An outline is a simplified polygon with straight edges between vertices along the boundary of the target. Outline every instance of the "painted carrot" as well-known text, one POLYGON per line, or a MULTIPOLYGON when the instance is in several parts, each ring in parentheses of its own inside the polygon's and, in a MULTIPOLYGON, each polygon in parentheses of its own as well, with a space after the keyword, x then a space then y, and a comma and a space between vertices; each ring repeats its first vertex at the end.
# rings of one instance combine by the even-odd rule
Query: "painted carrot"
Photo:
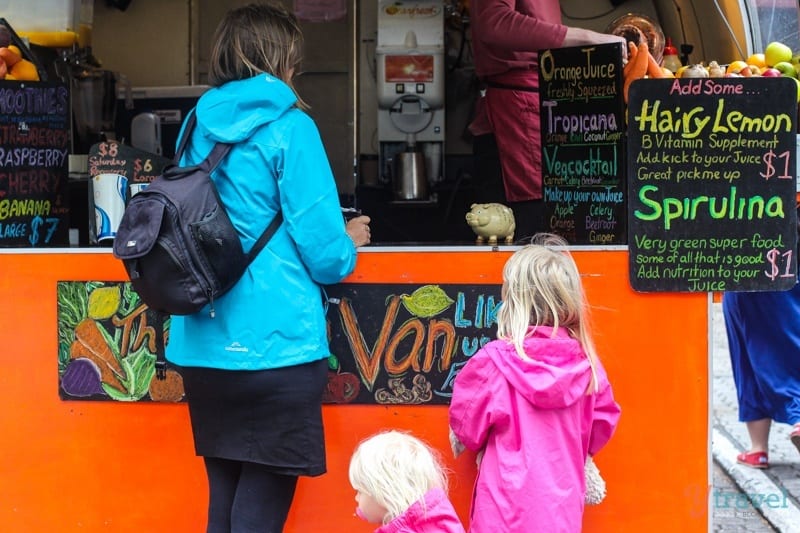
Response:
POLYGON ((115 355, 98 328, 100 327, 94 319, 86 318, 75 326, 75 340, 70 348, 70 358, 86 357, 94 361, 100 370, 102 381, 122 391, 126 391, 119 378, 124 377, 125 373, 115 355))

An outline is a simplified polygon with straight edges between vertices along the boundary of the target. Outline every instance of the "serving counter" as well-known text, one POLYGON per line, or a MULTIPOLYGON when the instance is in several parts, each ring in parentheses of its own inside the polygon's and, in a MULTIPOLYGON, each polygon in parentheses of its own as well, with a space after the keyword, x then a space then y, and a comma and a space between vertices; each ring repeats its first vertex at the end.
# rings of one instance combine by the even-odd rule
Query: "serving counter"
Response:
MULTIPOLYGON (((63 400, 59 392, 56 286, 59 281, 125 281, 124 270, 107 249, 66 249, 0 250, 0 311, 4 317, 0 327, 0 425, 4 452, 0 461, 0 521, 8 531, 113 532, 167 531, 192 532, 204 530, 207 491, 202 461, 194 456, 186 403, 63 400)), ((595 340, 623 413, 617 433, 595 459, 609 487, 606 502, 585 511, 586 532, 664 531, 703 532, 709 528, 710 461, 709 418, 709 359, 710 298, 708 293, 635 293, 629 286, 627 247, 573 247, 592 309, 595 340)), ((348 459, 358 441, 383 428, 408 429, 440 450, 451 470, 451 497, 460 516, 466 523, 475 468, 472 457, 451 458, 448 441, 447 403, 407 405, 366 403, 324 405, 328 473, 318 478, 301 480, 286 532, 369 532, 374 529, 354 516, 355 498, 347 480, 348 459)), ((514 247, 374 247, 364 248, 354 273, 342 284, 371 284, 408 285, 410 290, 421 285, 500 286, 502 266, 514 247)), ((362 331, 367 346, 375 342, 377 331, 362 331)))

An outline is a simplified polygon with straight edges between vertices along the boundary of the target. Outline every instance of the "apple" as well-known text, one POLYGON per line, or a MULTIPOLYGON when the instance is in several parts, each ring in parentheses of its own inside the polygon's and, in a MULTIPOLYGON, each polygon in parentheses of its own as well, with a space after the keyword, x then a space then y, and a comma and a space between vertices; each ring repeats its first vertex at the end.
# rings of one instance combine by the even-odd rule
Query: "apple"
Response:
POLYGON ((766 65, 770 67, 782 62, 786 62, 790 63, 793 56, 791 48, 781 42, 773 41, 767 45, 764 52, 766 65))
POLYGON ((800 102, 800 79, 794 78, 795 81, 797 85, 797 100, 799 104, 800 102))
POLYGON ((783 75, 781 71, 776 68, 772 67, 767 67, 761 74, 761 76, 766 77, 779 77, 783 75))
POLYGON ((781 61, 783 62, 779 62, 772 67, 773 68, 780 71, 782 75, 790 77, 797 78, 797 72, 795 68, 791 63, 786 61, 781 61))

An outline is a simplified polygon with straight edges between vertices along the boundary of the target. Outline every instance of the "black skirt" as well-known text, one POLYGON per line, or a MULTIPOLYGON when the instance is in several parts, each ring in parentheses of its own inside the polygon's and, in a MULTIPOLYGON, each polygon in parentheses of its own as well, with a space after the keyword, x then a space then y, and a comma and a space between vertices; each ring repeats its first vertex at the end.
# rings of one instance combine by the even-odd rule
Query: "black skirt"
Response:
POLYGON ((276 474, 315 476, 326 472, 321 406, 327 378, 327 360, 322 360, 291 367, 258 371, 236 371, 191 367, 180 367, 189 408, 196 453, 200 456, 252 462, 270 466, 276 474))

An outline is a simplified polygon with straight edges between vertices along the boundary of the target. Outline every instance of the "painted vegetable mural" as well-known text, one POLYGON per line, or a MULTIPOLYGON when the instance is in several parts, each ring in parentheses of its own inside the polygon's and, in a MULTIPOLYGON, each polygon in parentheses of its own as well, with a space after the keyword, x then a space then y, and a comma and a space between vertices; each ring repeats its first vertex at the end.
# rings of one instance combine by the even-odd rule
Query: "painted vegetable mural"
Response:
POLYGON ((98 399, 130 402, 143 400, 177 402, 184 398, 182 378, 175 370, 169 369, 165 380, 155 379, 157 335, 166 335, 166 331, 158 332, 152 325, 151 312, 128 283, 89 281, 63 281, 57 283, 57 306, 59 343, 58 356, 60 393, 63 399, 98 399))

